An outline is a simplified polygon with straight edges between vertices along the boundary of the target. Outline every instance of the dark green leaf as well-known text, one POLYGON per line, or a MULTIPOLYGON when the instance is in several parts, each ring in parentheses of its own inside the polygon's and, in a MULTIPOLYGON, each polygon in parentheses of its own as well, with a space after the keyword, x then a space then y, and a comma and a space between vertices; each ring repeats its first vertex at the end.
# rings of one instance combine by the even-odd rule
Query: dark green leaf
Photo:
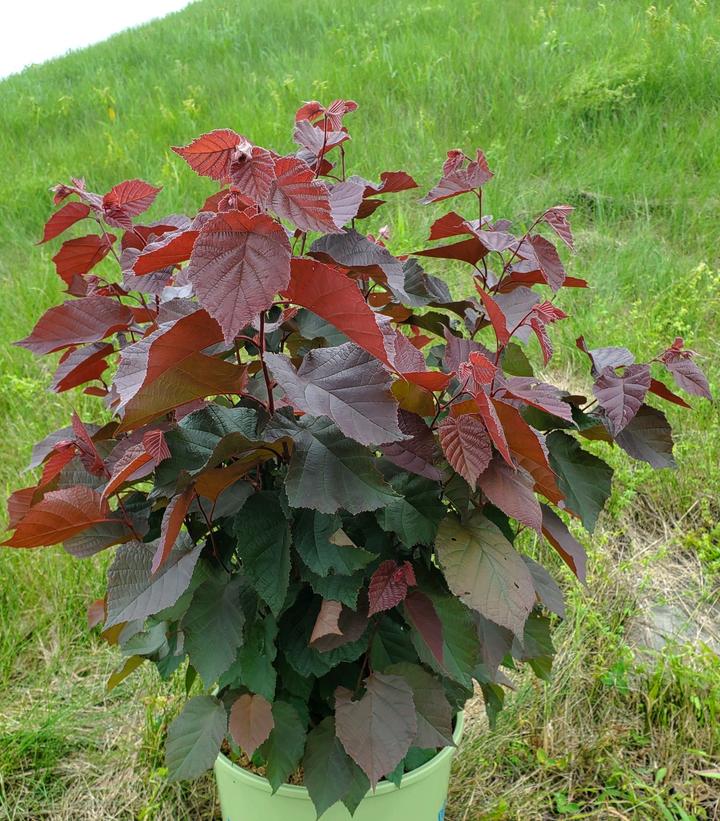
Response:
POLYGON ((342 523, 339 516, 320 513, 309 509, 298 509, 295 514, 293 527, 294 545, 303 561, 312 572, 324 577, 331 573, 350 575, 369 564, 376 556, 372 553, 351 544, 343 544, 344 539, 335 537, 341 527, 342 523), (332 538, 341 544, 333 543, 332 538))
POLYGON ((216 698, 203 695, 194 698, 187 702, 182 712, 171 724, 168 730, 166 745, 166 759, 169 779, 174 781, 195 778, 213 766, 227 729, 227 715, 223 704, 216 698))
POLYGON ((305 747, 306 735, 305 727, 296 710, 288 703, 281 701, 275 701, 272 706, 272 714, 274 722, 274 726, 267 741, 261 746, 260 751, 266 762, 266 776, 271 785, 273 793, 281 786, 298 767, 305 747))
POLYGON ((368 449, 344 436, 334 423, 325 417, 315 418, 306 416, 298 420, 276 417, 264 434, 269 438, 291 435, 295 443, 286 480, 286 488, 289 502, 292 507, 309 507, 324 513, 334 513, 343 508, 352 514, 376 509, 389 503, 395 495, 375 467, 375 461, 368 449))
POLYGON ((365 577, 362 571, 349 576, 340 574, 323 577, 316 574, 301 565, 300 570, 301 578, 309 584, 315 593, 325 599, 340 601, 347 606, 354 609, 357 605, 359 591, 363 585, 365 577))
POLYGON ((412 547, 416 544, 431 545, 435 539, 439 524, 447 510, 440 500, 440 489, 437 483, 416 475, 399 473, 390 480, 390 484, 399 496, 389 501, 387 505, 376 513, 377 520, 385 530, 394 532, 406 546, 412 547))
POLYGON ((558 478, 558 487, 565 496, 567 507, 578 515, 588 531, 593 532, 598 517, 610 495, 613 472, 612 468, 599 458, 583 450, 574 438, 559 431, 553 431, 546 439, 551 466, 558 478))
POLYGON ((254 586, 260 596, 268 605, 274 614, 278 615, 283 606, 288 591, 290 568, 290 531, 277 495, 269 491, 263 491, 250 497, 234 520, 234 531, 238 541, 237 550, 243 564, 244 573, 254 586))
POLYGON ((230 577, 223 573, 218 573, 201 584, 195 592, 189 608, 182 621, 182 628, 185 633, 185 647, 192 663, 207 688, 232 665, 243 638, 244 615, 240 603, 240 591, 245 582, 241 576, 230 577))

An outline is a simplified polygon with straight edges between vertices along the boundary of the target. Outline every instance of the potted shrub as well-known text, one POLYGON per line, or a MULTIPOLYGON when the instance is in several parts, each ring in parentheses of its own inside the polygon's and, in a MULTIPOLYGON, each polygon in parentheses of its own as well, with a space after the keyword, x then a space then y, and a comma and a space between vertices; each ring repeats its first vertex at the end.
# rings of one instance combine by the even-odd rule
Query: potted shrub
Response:
POLYGON ((105 596, 90 607, 89 619, 125 658, 107 686, 113 687, 146 661, 154 662, 162 679, 184 674, 189 699, 167 732, 167 761, 171 779, 194 778, 215 764, 224 818, 360 819, 442 819, 452 750, 462 731, 462 708, 479 684, 491 719, 502 706, 507 669, 524 661, 545 678, 552 660, 551 622, 564 614, 562 594, 548 570, 522 552, 523 529, 546 540, 581 581, 585 576, 586 553, 567 525, 572 521, 592 532, 611 490, 612 470, 598 454, 608 442, 657 467, 673 466, 671 428, 655 400, 688 405, 659 378, 664 371, 688 394, 710 397, 706 380, 679 338, 650 362, 638 363, 626 348, 578 345, 587 356, 594 386, 589 399, 550 384, 542 372, 552 356, 552 325, 567 316, 554 300, 562 287, 583 288, 587 283, 567 274, 552 238, 573 249, 568 206, 550 207, 525 229, 483 214, 483 189, 493 176, 483 155, 449 151, 439 180, 421 203, 460 202, 432 222, 427 248, 396 256, 360 226, 390 195, 418 187, 405 171, 382 172, 379 183, 346 174, 347 117, 356 104, 338 99, 327 108, 313 101, 298 110, 293 136, 299 150, 283 157, 228 129, 214 131, 175 151, 197 172, 220 186, 195 215, 140 221, 160 190, 140 180, 124 181, 102 196, 89 192, 81 179, 53 188, 57 210, 45 225, 44 242, 78 226, 52 259, 70 298, 47 311, 21 346, 37 354, 61 353, 51 388, 59 392, 80 386, 105 406, 96 424, 78 418, 34 447, 32 466, 41 469, 38 484, 11 494, 9 548, 29 548, 59 544, 81 559, 117 544, 105 596), (448 260, 459 272, 457 290, 424 269, 440 268, 448 260))

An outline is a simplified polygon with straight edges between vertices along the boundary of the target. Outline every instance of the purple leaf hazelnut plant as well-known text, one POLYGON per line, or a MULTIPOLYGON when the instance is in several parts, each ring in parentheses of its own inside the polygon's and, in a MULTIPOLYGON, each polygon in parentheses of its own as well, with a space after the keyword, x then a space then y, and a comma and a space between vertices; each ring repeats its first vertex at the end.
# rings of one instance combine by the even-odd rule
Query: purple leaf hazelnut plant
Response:
POLYGON ((551 361, 553 326, 567 317, 555 300, 562 288, 585 288, 585 281, 567 275, 556 243, 574 248, 567 204, 549 207, 526 228, 484 214, 485 187, 494 177, 482 152, 448 151, 438 182, 419 203, 454 202, 430 227, 428 247, 396 255, 361 226, 387 199, 418 186, 405 171, 383 171, 377 183, 346 173, 347 117, 357 104, 338 99, 327 107, 312 101, 298 110, 293 135, 298 151, 282 156, 229 129, 216 130, 174 150, 194 172, 217 182, 218 190, 194 214, 142 221, 160 190, 139 179, 122 182, 103 195, 89 192, 81 178, 54 187, 55 212, 44 227, 43 243, 74 229, 53 258, 68 299, 44 314, 20 346, 35 354, 60 354, 51 390, 82 388, 105 406, 100 426, 77 416, 35 446, 31 463, 41 478, 9 497, 10 549, 56 545, 82 560, 117 544, 104 597, 90 605, 89 620, 124 656, 109 688, 149 661, 164 680, 181 673, 194 693, 167 732, 167 761, 171 779, 193 778, 211 767, 222 747, 265 767, 274 791, 299 768, 319 814, 340 800, 352 811, 381 778, 395 781, 452 743, 453 719, 480 684, 491 719, 502 706, 507 669, 526 661, 540 677, 548 677, 552 661, 551 621, 564 615, 563 596, 550 573, 518 548, 517 533, 528 528, 547 541, 580 580, 586 577, 586 553, 567 525, 574 520, 591 533, 610 493, 613 470, 585 445, 600 439, 657 468, 673 467, 671 428, 656 400, 690 406, 675 390, 710 399, 707 381, 680 338, 645 363, 624 348, 579 346, 589 359, 593 397, 573 395, 538 375, 525 351, 538 340, 543 368, 551 361), (460 296, 434 274, 448 259, 465 270, 460 296))

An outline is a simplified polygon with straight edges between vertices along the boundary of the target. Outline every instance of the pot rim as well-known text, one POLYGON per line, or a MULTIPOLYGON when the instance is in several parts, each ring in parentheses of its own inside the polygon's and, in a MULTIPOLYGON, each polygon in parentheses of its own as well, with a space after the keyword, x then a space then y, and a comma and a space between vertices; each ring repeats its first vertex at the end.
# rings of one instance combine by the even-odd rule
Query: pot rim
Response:
MULTIPOLYGON (((453 734, 454 746, 445 747, 426 763, 404 775, 399 788, 393 783, 386 781, 380 782, 369 796, 381 795, 395 790, 404 788, 424 779, 433 770, 444 762, 447 758, 452 757, 459 744, 463 734, 464 724, 464 714, 461 710, 456 717, 456 725, 453 734)), ((267 792, 272 792, 269 781, 265 778, 249 771, 233 763, 224 753, 220 752, 215 765, 216 769, 221 767, 231 771, 234 776, 242 780, 250 787, 267 792)), ((307 788, 300 785, 282 784, 275 794, 288 798, 310 800, 307 788)))

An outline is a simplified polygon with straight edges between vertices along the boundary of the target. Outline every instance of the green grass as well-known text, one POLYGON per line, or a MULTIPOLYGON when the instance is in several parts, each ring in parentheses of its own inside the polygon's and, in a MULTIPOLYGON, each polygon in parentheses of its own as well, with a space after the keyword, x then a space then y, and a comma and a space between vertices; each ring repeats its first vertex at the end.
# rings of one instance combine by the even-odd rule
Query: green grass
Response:
MULTIPOLYGON (((434 183, 446 148, 483 146, 497 177, 487 189, 488 211, 523 220, 547 206, 566 201, 576 206, 577 252, 571 273, 590 279, 594 290, 561 296, 573 318, 557 334, 567 344, 556 363, 570 384, 583 386, 572 341, 582 331, 591 345, 626 344, 640 356, 653 355, 677 334, 686 337, 719 387, 720 256, 717 241, 720 206, 720 16, 716 2, 665 3, 513 0, 456 3, 451 0, 275 0, 271 3, 206 0, 168 18, 0 82, 0 151, 6 162, 0 182, 0 420, 5 430, 0 491, 17 488, 33 442, 65 422, 71 405, 91 419, 94 405, 81 395, 60 398, 45 391, 52 365, 10 346, 61 293, 47 247, 32 247, 50 210, 47 187, 72 175, 84 175, 91 189, 100 190, 137 175, 165 187, 152 215, 196 208, 210 189, 168 149, 212 128, 229 126, 279 150, 290 149, 291 116, 301 100, 352 97, 361 105, 351 119, 350 168, 368 178, 398 167, 412 172, 424 188, 434 183)), ((656 672, 637 672, 634 658, 627 661, 633 686, 626 694, 597 682, 627 656, 623 628, 646 593, 625 550, 629 529, 642 535, 633 563, 683 556, 705 584, 696 595, 710 602, 719 566, 720 437, 716 407, 696 402, 694 412, 668 411, 678 428, 678 472, 657 474, 610 453, 620 483, 594 555, 601 566, 587 592, 574 592, 571 618, 560 628, 558 675, 548 687, 523 682, 495 732, 478 720, 458 764, 448 821, 485 818, 608 817, 608 806, 630 818, 666 818, 713 817, 694 770, 717 768, 717 741, 695 718, 692 695, 712 700, 702 677, 718 671, 707 658, 667 662, 663 712, 643 715, 656 672), (553 721, 564 728, 553 747, 525 743, 534 734, 544 739, 553 721), (600 773, 582 763, 597 753, 602 760, 605 797, 592 791, 600 773), (574 695, 584 686, 603 708, 591 714, 574 695), (627 608, 615 600, 621 578, 627 586, 627 608), (677 721, 683 721, 682 742, 669 743, 677 721), (650 760, 662 752, 672 764, 650 760)), ((97 708, 113 659, 84 630, 84 604, 101 592, 105 558, 80 563, 56 551, 0 553, 0 818, 196 818, 212 816, 209 787, 167 788, 158 774, 164 719, 175 707, 152 681, 145 705, 139 683, 128 682, 113 695, 108 713, 97 708), (78 783, 97 797, 80 810, 78 783)), ((413 194, 399 197, 368 226, 391 225, 393 251, 412 250, 441 206, 418 213, 413 194)), ((454 288, 469 285, 453 272, 454 288)))

